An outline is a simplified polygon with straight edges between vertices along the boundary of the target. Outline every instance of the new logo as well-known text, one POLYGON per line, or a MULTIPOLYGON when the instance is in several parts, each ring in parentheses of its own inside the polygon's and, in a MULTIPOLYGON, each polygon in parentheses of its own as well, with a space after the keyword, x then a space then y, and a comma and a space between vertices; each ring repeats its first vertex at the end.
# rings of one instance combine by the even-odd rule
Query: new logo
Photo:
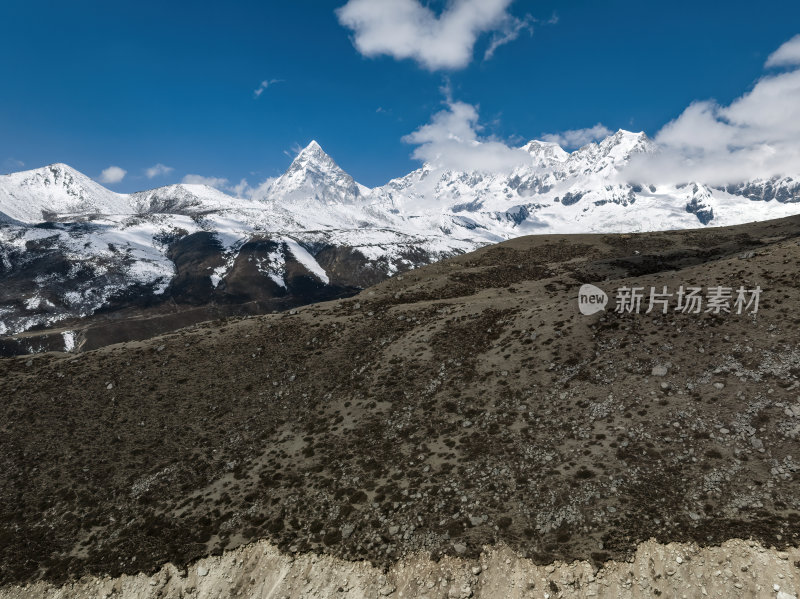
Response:
POLYGON ((608 302, 608 296, 602 289, 590 284, 585 284, 580 287, 578 297, 579 311, 584 315, 592 315, 603 310, 608 302))

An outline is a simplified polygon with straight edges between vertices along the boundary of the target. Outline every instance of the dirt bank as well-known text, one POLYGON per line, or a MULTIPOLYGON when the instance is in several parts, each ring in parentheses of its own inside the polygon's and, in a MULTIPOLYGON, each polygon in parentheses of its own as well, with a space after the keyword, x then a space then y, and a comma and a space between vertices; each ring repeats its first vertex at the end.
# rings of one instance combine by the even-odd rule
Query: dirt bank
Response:
POLYGON ((225 597, 291 598, 312 597, 378 598, 383 597, 467 598, 580 597, 612 598, 667 597, 748 597, 787 599, 796 597, 800 588, 800 548, 778 551, 750 541, 731 540, 718 547, 701 548, 693 544, 672 543, 665 545, 651 541, 641 544, 630 562, 609 561, 599 571, 586 561, 538 566, 505 547, 486 548, 477 560, 448 557, 436 562, 414 555, 393 565, 385 572, 364 562, 350 562, 332 557, 312 554, 286 555, 264 540, 216 556, 202 559, 182 571, 170 563, 153 575, 126 575, 116 578, 87 577, 78 582, 59 587, 40 582, 26 587, 9 586, 0 588, 0 599, 176 598, 195 597, 199 599, 225 597))

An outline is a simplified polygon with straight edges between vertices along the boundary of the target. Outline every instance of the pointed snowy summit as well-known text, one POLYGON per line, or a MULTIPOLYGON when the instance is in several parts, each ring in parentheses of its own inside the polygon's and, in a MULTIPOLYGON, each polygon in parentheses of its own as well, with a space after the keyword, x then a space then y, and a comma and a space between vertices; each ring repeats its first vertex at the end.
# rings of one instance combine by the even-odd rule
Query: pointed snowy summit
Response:
POLYGON ((619 129, 617 132, 607 137, 598 144, 601 148, 605 149, 609 152, 615 152, 628 157, 632 154, 641 152, 645 153, 654 151, 656 146, 654 142, 643 131, 635 132, 619 129))
POLYGON ((352 204, 362 199, 361 188, 350 175, 340 168, 314 139, 295 158, 286 173, 274 180, 266 189, 263 197, 258 199, 280 202, 282 205, 312 202, 321 202, 328 205, 343 204, 352 204))
POLYGON ((329 155, 325 152, 316 140, 311 140, 308 145, 299 152, 295 160, 307 160, 311 159, 322 160, 326 159, 328 160, 332 160, 329 155))
POLYGON ((520 148, 532 156, 536 165, 543 167, 553 166, 565 162, 569 157, 569 153, 562 148, 558 143, 536 140, 532 140, 520 148))
POLYGON ((316 140, 312 140, 309 144, 298 153, 286 173, 300 171, 335 172, 345 173, 336 163, 322 148, 316 140))

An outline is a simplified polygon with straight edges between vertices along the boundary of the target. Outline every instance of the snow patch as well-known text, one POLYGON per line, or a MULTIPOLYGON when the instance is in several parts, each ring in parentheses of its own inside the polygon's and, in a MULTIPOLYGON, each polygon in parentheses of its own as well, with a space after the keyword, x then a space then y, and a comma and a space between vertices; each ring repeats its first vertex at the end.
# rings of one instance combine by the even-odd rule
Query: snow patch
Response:
POLYGON ((324 283, 327 284, 330 282, 328 275, 311 254, 302 246, 292 238, 286 237, 282 240, 288 247, 290 251, 297 261, 324 283))
POLYGON ((76 337, 74 331, 66 331, 62 333, 64 341, 64 351, 68 352, 72 352, 75 348, 76 344, 76 337))

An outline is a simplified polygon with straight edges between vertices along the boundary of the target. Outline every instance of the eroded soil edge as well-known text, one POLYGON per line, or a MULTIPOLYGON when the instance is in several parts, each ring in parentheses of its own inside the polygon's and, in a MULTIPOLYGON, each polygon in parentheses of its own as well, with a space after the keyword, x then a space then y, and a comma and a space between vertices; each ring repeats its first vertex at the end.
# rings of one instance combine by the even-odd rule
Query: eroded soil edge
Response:
POLYGON ((371 566, 368 562, 352 562, 325 555, 284 553, 264 540, 215 556, 204 558, 182 570, 169 563, 151 576, 143 574, 111 577, 89 577, 60 587, 42 582, 27 586, 0 587, 0 599, 103 598, 256 597, 419 597, 434 598, 502 597, 511 598, 534 597, 767 597, 785 599, 796 597, 800 588, 800 548, 779 551, 750 541, 730 540, 719 546, 701 548, 694 544, 671 543, 666 545, 651 541, 640 544, 630 562, 608 561, 598 570, 586 561, 538 565, 503 546, 486 547, 477 560, 446 557, 436 562, 420 555, 404 558, 385 570, 371 566))

